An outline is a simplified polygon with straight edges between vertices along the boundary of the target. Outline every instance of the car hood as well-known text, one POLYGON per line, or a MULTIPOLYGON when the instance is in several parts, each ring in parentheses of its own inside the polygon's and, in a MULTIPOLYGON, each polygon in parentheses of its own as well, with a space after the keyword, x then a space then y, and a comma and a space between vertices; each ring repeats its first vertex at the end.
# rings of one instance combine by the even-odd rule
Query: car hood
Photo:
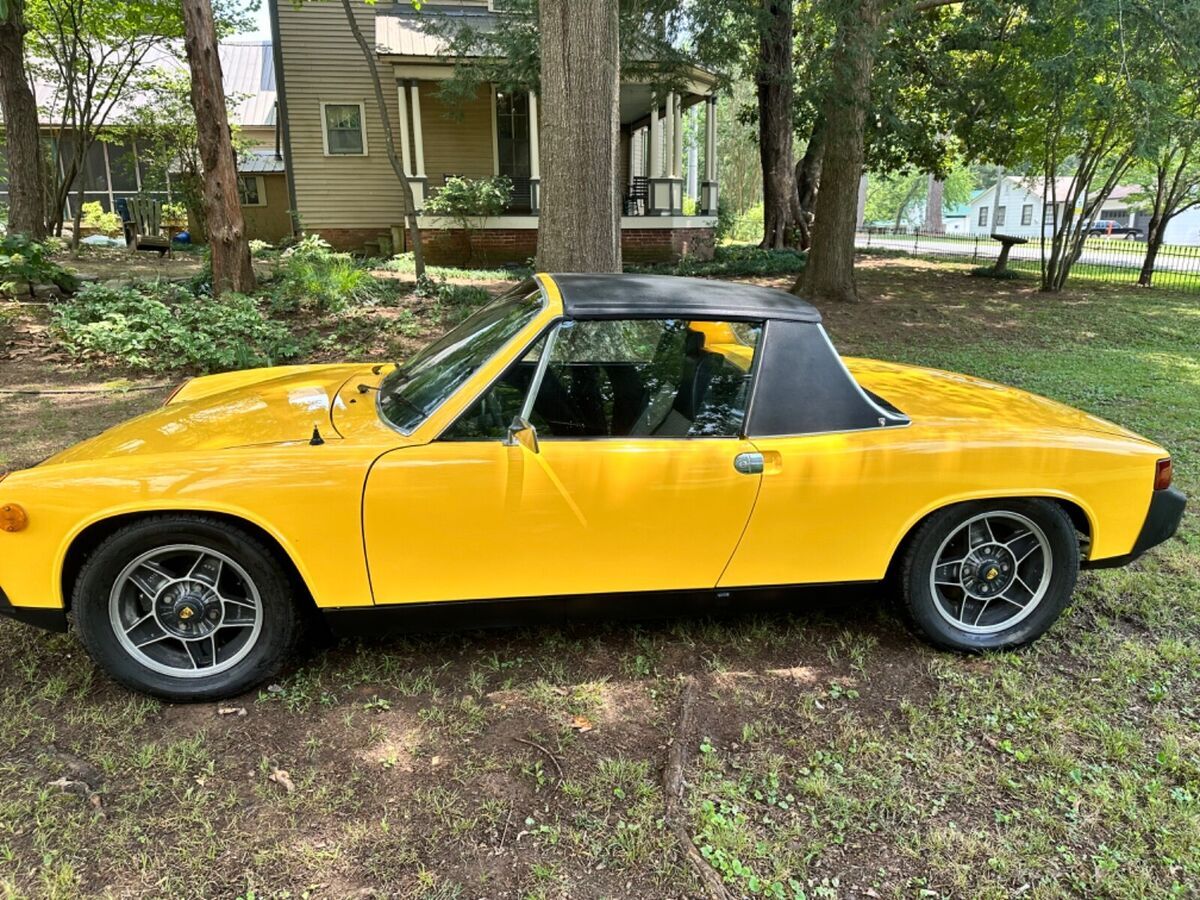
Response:
POLYGON ((860 385, 893 405, 916 422, 960 423, 970 421, 983 423, 993 430, 1056 430, 1081 431, 1133 439, 1148 444, 1152 442, 1114 423, 1058 402, 1015 388, 957 373, 867 359, 846 358, 845 364, 860 385))
POLYGON ((186 383, 163 407, 116 426, 46 460, 42 465, 135 455, 195 451, 310 440, 316 427, 324 440, 341 438, 332 423, 332 408, 338 403, 337 390, 350 378, 371 372, 368 365, 314 365, 265 368, 196 378, 186 383))

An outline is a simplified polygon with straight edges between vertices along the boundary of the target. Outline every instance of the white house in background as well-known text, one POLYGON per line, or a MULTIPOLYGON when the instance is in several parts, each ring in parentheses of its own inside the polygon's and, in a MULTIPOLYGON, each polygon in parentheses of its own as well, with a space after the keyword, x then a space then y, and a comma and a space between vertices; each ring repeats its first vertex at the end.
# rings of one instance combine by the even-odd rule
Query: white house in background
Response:
MULTIPOLYGON (((1043 179, 1036 177, 1006 176, 1001 180, 998 196, 995 183, 976 193, 969 202, 966 223, 967 233, 978 235, 998 233, 1031 238, 1039 237, 1043 226, 1049 235, 1054 219, 1051 210, 1051 201, 1055 200, 1058 216, 1062 216, 1063 200, 1070 188, 1071 176, 1055 178, 1052 192, 1044 190, 1043 179)), ((1139 209, 1129 198, 1141 190, 1135 185, 1117 185, 1104 200, 1096 217, 1101 220, 1113 220, 1124 226, 1140 228, 1145 233, 1149 219, 1149 214, 1139 209)), ((1164 240, 1168 244, 1200 245, 1200 209, 1192 209, 1179 215, 1168 224, 1164 240)))
POLYGON ((966 204, 958 204, 944 211, 943 216, 943 226, 945 234, 969 234, 969 221, 970 207, 966 204))

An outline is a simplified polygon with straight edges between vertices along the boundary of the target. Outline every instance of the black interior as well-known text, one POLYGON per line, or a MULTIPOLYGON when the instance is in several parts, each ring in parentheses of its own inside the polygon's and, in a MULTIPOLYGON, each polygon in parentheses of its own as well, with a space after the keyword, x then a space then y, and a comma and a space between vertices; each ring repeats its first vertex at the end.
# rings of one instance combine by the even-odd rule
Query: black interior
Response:
MULTIPOLYGON (((705 349, 703 333, 680 326, 666 329, 649 362, 601 361, 549 364, 530 419, 541 438, 738 436, 742 429, 750 376, 719 354, 705 349)), ((522 361, 514 365, 443 436, 443 440, 500 439, 520 410, 537 363, 522 361)))

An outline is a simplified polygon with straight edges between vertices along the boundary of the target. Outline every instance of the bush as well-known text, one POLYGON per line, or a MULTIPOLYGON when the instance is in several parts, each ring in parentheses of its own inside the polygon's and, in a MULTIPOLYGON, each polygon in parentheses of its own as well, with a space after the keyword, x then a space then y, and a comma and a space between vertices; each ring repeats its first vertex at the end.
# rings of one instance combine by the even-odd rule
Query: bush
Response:
POLYGON ((689 276, 716 276, 735 277, 764 276, 785 274, 792 275, 802 272, 806 261, 806 253, 790 250, 766 250, 755 246, 742 244, 717 246, 712 260, 702 261, 694 257, 686 257, 677 263, 648 266, 626 266, 627 271, 632 271, 689 276))
POLYGON ((999 280, 1016 280, 1022 277, 1020 272, 1010 269, 1006 269, 1002 271, 998 271, 992 266, 985 266, 973 268, 968 272, 969 276, 988 278, 999 280))
POLYGON ((732 226, 729 230, 727 236, 731 241, 757 243, 763 238, 764 218, 764 209, 761 202, 737 215, 734 219, 732 226))
POLYGON ((715 228, 715 237, 718 242, 730 239, 738 217, 737 213, 730 204, 721 202, 718 206, 717 222, 715 228))
MULTIPOLYGON (((467 278, 475 280, 519 281, 533 274, 532 262, 527 265, 485 269, 430 265, 426 265, 426 277, 441 278, 467 278)), ((415 273, 414 255, 410 252, 397 254, 379 266, 383 270, 405 273, 415 273)))
POLYGON ((270 286, 270 300, 273 308, 280 311, 311 309, 322 311, 340 311, 351 305, 365 305, 379 302, 389 296, 388 288, 348 254, 334 251, 320 236, 308 235, 281 255, 275 276, 270 286))
POLYGON ((99 201, 83 203, 81 226, 90 229, 106 236, 113 237, 122 234, 123 229, 122 220, 116 212, 105 212, 99 201))
POLYGON ((425 202, 425 213, 449 218, 463 230, 467 241, 468 265, 474 260, 473 233, 476 228, 481 227, 487 218, 503 213, 511 198, 513 184, 505 175, 490 178, 473 179, 458 177, 447 178, 444 186, 425 202))
POLYGON ((254 299, 229 292, 218 299, 205 295, 196 296, 180 285, 145 284, 131 287, 86 286, 70 300, 53 308, 53 326, 63 346, 77 357, 108 357, 136 369, 218 371, 273 364, 297 355, 300 348, 284 326, 265 319, 254 299))
POLYGON ((11 295, 17 292, 19 287, 26 286, 32 291, 32 286, 38 283, 53 284, 68 294, 76 289, 77 282, 74 276, 51 259, 45 246, 31 240, 23 234, 9 234, 0 243, 0 292, 11 295))

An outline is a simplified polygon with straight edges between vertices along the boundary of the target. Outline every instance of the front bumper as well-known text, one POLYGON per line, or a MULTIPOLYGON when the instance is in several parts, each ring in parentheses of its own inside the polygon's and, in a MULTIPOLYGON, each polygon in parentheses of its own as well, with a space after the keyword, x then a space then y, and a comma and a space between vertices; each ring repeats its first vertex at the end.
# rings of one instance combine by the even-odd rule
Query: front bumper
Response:
POLYGON ((1145 521, 1131 552, 1120 556, 1094 560, 1088 560, 1083 563, 1083 568, 1111 568, 1123 566, 1135 560, 1148 550, 1166 541, 1174 535, 1181 521, 1186 504, 1186 496, 1175 487, 1153 492, 1145 521))
POLYGON ((0 616, 6 617, 53 632, 64 633, 68 630, 66 611, 62 608, 14 607, 5 593, 0 588, 0 616))

